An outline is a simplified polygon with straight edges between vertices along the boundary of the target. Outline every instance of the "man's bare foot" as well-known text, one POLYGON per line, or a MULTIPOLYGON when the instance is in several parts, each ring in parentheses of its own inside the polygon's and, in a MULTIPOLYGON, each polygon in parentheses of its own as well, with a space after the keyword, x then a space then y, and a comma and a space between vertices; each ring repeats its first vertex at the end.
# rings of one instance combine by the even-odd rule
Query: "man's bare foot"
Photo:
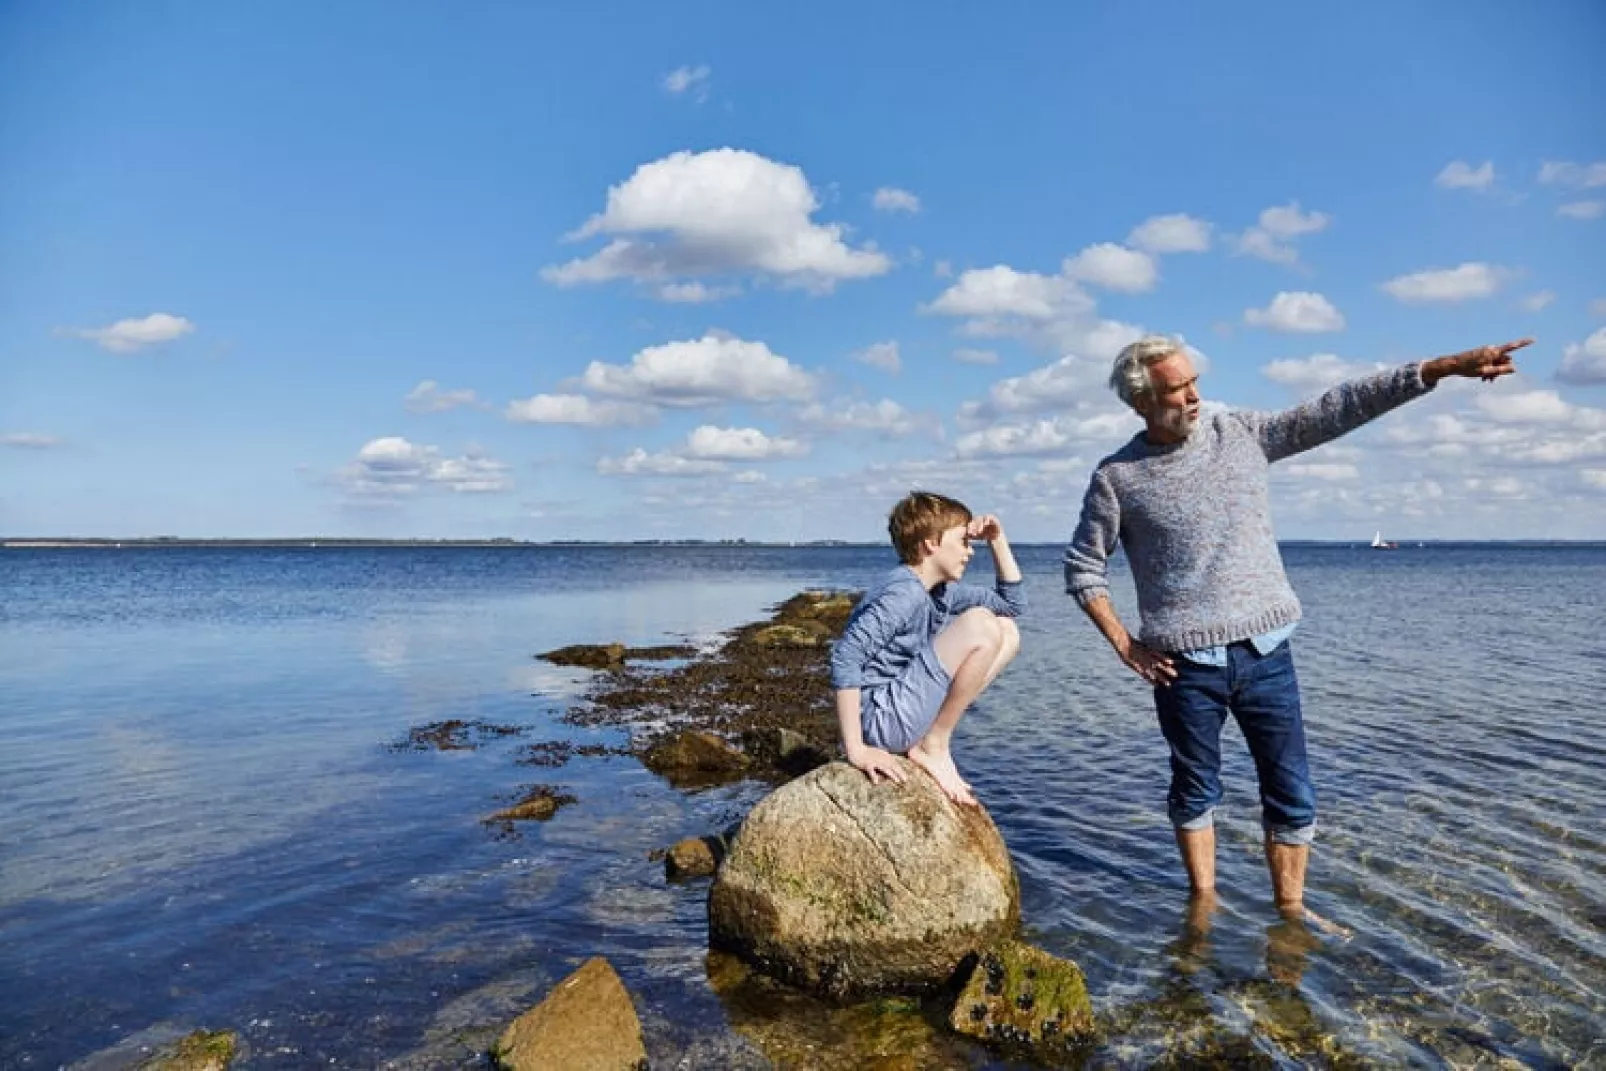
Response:
POLYGON ((1319 915, 1301 903, 1286 905, 1278 905, 1278 910, 1288 921, 1301 922, 1328 936, 1347 941, 1354 935, 1345 927, 1319 915))
POLYGON ((917 744, 907 753, 910 760, 930 774, 944 793, 956 803, 971 806, 978 804, 968 785, 959 774, 950 753, 945 750, 939 753, 928 752, 922 744, 917 744))

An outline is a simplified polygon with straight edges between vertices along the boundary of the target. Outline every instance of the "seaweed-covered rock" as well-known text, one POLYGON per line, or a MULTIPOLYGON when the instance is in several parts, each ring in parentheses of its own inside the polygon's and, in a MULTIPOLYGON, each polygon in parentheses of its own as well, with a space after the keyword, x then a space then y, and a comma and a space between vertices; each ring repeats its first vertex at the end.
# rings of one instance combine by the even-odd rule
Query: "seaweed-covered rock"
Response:
POLYGON ((617 668, 623 664, 627 650, 621 642, 602 645, 571 645, 543 653, 537 657, 557 665, 596 669, 617 668))
POLYGON ((139 1065, 139 1071, 226 1071, 234 1057, 238 1046, 238 1037, 232 1030, 217 1031, 197 1030, 139 1065))
POLYGON ((674 734, 654 744, 642 756, 643 763, 655 772, 666 775, 700 773, 716 773, 741 771, 749 765, 748 757, 721 738, 711 733, 699 731, 687 731, 674 734))
POLYGON ((647 1057, 639 1020, 627 989, 605 959, 595 956, 555 986, 543 1001, 516 1019, 503 1034, 491 1052, 498 1065, 510 1071, 543 1071, 560 1068, 581 1071, 628 1071, 646 1067, 647 1057))
POLYGON ((1011 1047, 1028 1049, 1041 1058, 1061 1057, 1091 1036, 1095 1022, 1083 974, 1076 964, 1019 942, 1008 940, 981 953, 953 1009, 948 1025, 958 1032, 1011 1047))
POLYGON ((929 775, 902 759, 907 777, 903 784, 872 784, 860 770, 834 762, 784 785, 760 802, 744 821, 709 893, 710 940, 716 948, 736 953, 766 973, 803 988, 835 998, 932 991, 945 983, 965 958, 1014 933, 1019 919, 1019 887, 1006 847, 985 810, 951 804, 929 775))
POLYGON ((486 821, 490 823, 520 821, 546 821, 553 817, 561 807, 577 802, 576 796, 561 792, 548 785, 538 785, 530 787, 525 794, 511 806, 490 816, 486 821))
POLYGON ((715 838, 711 837, 685 838, 669 848, 665 856, 666 877, 675 880, 708 876, 714 873, 723 854, 723 848, 715 838))
POLYGON ((830 640, 830 633, 823 625, 813 621, 807 621, 800 624, 774 624, 753 633, 749 642, 758 647, 771 648, 813 648, 825 646, 830 640))

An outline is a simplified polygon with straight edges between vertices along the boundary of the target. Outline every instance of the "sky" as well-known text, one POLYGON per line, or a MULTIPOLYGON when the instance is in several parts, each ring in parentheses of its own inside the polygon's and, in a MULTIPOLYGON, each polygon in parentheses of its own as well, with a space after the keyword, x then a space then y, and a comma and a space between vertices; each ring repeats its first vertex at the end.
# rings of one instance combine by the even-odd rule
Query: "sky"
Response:
POLYGON ((1606 7, 1598 3, 1030 4, 590 5, 396 3, 54 3, 0 2, 0 536, 363 536, 416 538, 882 540, 890 505, 914 487, 942 491, 999 516, 1015 541, 1063 542, 1072 533, 1091 468, 1141 427, 1105 385, 1114 353, 1145 332, 1179 336, 1198 354, 1205 398, 1232 407, 1278 410, 1373 369, 1530 335, 1516 375, 1491 385, 1456 380, 1343 439, 1273 467, 1272 504, 1279 536, 1292 539, 1606 538, 1606 7))

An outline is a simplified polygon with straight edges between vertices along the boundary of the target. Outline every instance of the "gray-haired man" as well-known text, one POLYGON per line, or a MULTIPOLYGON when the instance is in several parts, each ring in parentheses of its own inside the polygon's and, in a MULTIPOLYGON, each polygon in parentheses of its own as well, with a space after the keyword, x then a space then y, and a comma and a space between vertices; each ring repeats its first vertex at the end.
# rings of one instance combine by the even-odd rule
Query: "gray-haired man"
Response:
POLYGON ((1255 762, 1262 801, 1266 856, 1278 909, 1303 918, 1303 886, 1317 808, 1307 762, 1297 682, 1288 640, 1302 612, 1284 573, 1270 519, 1267 483, 1268 465, 1336 438, 1429 391, 1447 375, 1495 379, 1516 370, 1510 354, 1532 342, 1525 340, 1422 361, 1337 386, 1309 402, 1279 413, 1201 409, 1197 372, 1184 346, 1169 337, 1149 336, 1126 347, 1116 359, 1110 385, 1145 421, 1146 429, 1095 468, 1065 563, 1066 586, 1128 667, 1153 684, 1157 713, 1171 752, 1170 816, 1194 896, 1209 897, 1215 886, 1214 810, 1221 798, 1219 737, 1228 712, 1238 721, 1255 762), (1128 556, 1137 591, 1142 628, 1135 640, 1120 622, 1109 599, 1105 564, 1119 542, 1128 556))

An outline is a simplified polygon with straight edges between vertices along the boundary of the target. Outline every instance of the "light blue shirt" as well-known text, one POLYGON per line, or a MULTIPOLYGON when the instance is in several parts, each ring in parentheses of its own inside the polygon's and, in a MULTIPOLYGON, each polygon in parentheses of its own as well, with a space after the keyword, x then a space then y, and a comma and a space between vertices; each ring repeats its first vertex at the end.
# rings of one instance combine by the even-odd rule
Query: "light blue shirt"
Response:
MULTIPOLYGON (((1263 656, 1269 654, 1292 635, 1297 627, 1298 621, 1279 628, 1251 637, 1249 641, 1258 653, 1263 656)), ((1227 646, 1223 645, 1181 652, 1179 656, 1198 664, 1216 666, 1226 666, 1228 662, 1227 646)))

